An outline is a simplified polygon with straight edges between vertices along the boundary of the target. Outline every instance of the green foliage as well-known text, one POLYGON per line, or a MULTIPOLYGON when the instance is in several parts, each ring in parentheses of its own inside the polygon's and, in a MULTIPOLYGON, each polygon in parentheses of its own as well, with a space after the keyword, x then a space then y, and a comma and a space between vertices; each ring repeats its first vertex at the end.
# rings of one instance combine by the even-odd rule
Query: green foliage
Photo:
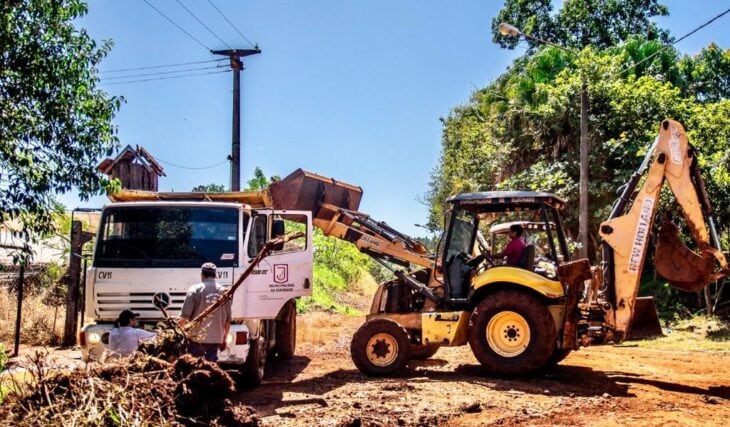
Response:
POLYGON ((218 193, 227 191, 226 190, 224 184, 219 184, 211 183, 211 184, 195 186, 191 191, 194 192, 218 192, 218 193))
POLYGON ((640 296, 652 296, 660 319, 666 321, 674 321, 681 318, 686 318, 692 314, 686 307, 692 304, 692 299, 696 299, 696 295, 681 292, 673 287, 665 281, 659 279, 649 278, 641 282, 639 293, 640 296))
POLYGON ((97 66, 110 50, 111 42, 105 42, 98 46, 83 29, 76 28, 74 21, 86 13, 87 7, 82 0, 9 0, 0 4, 0 113, 0 214, 0 223, 10 219, 19 219, 23 226, 23 234, 27 241, 32 233, 43 233, 51 230, 54 193, 64 193, 78 187, 80 199, 85 200, 112 184, 97 173, 96 164, 101 156, 111 154, 118 144, 112 121, 122 102, 122 98, 110 97, 96 86, 99 82, 97 66))
POLYGON ((7 363, 8 359, 7 351, 6 351, 4 343, 0 342, 0 373, 2 373, 6 368, 7 363))
POLYGON ((359 280, 363 275, 368 273, 370 267, 374 262, 370 257, 362 253, 351 243, 331 237, 324 236, 320 230, 316 229, 314 235, 315 254, 314 259, 315 266, 321 266, 331 271, 343 279, 345 283, 351 284, 359 280))
MULTIPOLYGON (((506 49, 514 49, 521 40, 514 37, 501 36, 497 27, 502 21, 516 26, 524 33, 536 38, 552 42, 573 49, 581 49, 589 45, 599 48, 607 48, 625 41, 631 36, 637 34, 647 35, 649 39, 659 39, 663 42, 669 41, 668 31, 657 28, 651 18, 668 15, 668 9, 656 0, 564 0, 558 13, 553 13, 552 0, 506 0, 504 5, 492 22, 493 41, 506 49)), ((529 38, 523 41, 529 45, 529 51, 533 52, 541 47, 541 43, 529 38)))
POLYGON ((270 182, 259 167, 255 167, 254 174, 253 178, 247 181, 247 191, 257 190, 261 190, 269 186, 270 182))
POLYGON ((320 230, 315 229, 314 237, 315 254, 314 259, 314 281, 313 294, 311 298, 302 298, 298 303, 298 311, 307 311, 317 308, 347 314, 355 314, 354 310, 342 303, 338 299, 339 295, 349 292, 353 286, 367 274, 375 263, 366 255, 359 252, 355 246, 350 243, 335 238, 324 236, 320 230))
MULTIPOLYGON (((618 189, 638 166, 658 131, 660 122, 669 116, 685 124, 691 141, 700 151, 700 161, 710 193, 722 236, 727 241, 730 230, 730 165, 728 154, 730 147, 730 102, 725 99, 713 103, 707 93, 722 93, 720 89, 714 92, 705 86, 701 93, 687 89, 693 86, 682 69, 703 68, 708 60, 706 54, 684 57, 679 61, 669 61, 660 54, 644 64, 643 71, 660 74, 643 75, 631 66, 656 50, 656 42, 634 38, 620 47, 599 51, 587 48, 574 58, 555 48, 544 48, 531 56, 516 60, 514 66, 486 88, 475 91, 467 105, 456 107, 444 122, 441 159, 433 173, 427 200, 430 205, 430 225, 440 225, 445 199, 454 193, 497 189, 549 190, 566 198, 568 202, 565 226, 572 237, 577 236, 578 167, 580 70, 582 65, 589 86, 590 204, 591 215, 589 229, 597 241, 597 225, 607 216, 618 189)), ((667 49, 675 59, 678 54, 667 49)))

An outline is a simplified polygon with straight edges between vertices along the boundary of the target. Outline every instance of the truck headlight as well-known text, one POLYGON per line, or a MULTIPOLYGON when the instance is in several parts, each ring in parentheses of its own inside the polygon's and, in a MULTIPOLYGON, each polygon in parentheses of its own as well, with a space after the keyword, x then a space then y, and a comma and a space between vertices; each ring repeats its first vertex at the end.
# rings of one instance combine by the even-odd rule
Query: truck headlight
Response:
POLYGON ((227 345, 231 345, 232 344, 234 339, 234 336, 231 332, 227 333, 225 340, 227 345))
POLYGON ((100 334, 95 332, 92 332, 87 335, 87 341, 90 345, 94 345, 98 344, 101 340, 101 336, 100 334))

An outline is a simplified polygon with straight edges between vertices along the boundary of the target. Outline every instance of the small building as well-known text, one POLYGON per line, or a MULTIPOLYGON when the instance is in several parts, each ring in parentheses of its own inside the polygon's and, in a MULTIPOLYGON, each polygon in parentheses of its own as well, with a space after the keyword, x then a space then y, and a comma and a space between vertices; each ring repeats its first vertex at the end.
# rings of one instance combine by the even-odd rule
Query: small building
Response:
POLYGON ((147 150, 140 146, 133 148, 128 145, 115 159, 108 158, 103 161, 97 166, 97 170, 105 174, 111 178, 118 178, 121 182, 122 188, 126 189, 135 190, 158 191, 158 178, 161 176, 166 176, 162 167, 147 150))

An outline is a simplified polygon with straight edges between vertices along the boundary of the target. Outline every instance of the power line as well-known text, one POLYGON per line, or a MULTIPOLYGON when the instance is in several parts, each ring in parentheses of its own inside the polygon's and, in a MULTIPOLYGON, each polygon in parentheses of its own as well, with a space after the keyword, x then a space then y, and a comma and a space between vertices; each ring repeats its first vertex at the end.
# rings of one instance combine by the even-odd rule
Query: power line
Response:
POLYGON ((187 65, 201 64, 214 62, 221 61, 225 61, 224 57, 219 59, 208 60, 202 61, 197 61, 181 63, 170 64, 150 66, 132 68, 120 69, 116 69, 106 70, 100 71, 101 74, 108 73, 113 73, 122 72, 143 70, 163 68, 168 68, 187 65))
POLYGON ((222 165, 228 162, 230 160, 228 159, 214 165, 202 167, 194 167, 178 165, 173 163, 162 160, 156 157, 156 161, 157 160, 169 166, 171 166, 183 169, 194 170, 198 170, 211 169, 222 165))
POLYGON ((253 47, 255 47, 255 44, 250 41, 231 21, 227 18, 213 2, 212 0, 207 0, 210 4, 220 15, 237 33, 253 47))
POLYGON ((651 59, 660 53, 666 50, 699 31, 712 23, 726 14, 730 13, 730 8, 729 8, 715 16, 699 26, 682 36, 678 39, 671 43, 665 46, 638 62, 630 65, 619 71, 611 77, 615 77, 627 71, 632 68, 637 66, 651 59))
POLYGON ((230 49, 232 49, 232 47, 222 39, 200 19, 191 11, 179 0, 175 1, 187 12, 210 33, 222 43, 228 47, 230 49))
POLYGON ((143 0, 146 4, 157 12, 172 24, 201 46, 208 51, 211 51, 208 47, 175 22, 164 14, 164 13, 155 7, 147 0, 143 0))
POLYGON ((227 73, 231 70, 224 70, 222 71, 218 71, 202 73, 198 73, 176 76, 163 77, 135 80, 118 82, 104 83, 105 86, 109 86, 125 84, 132 83, 144 82, 160 80, 166 80, 173 79, 191 77, 205 75, 227 73))
POLYGON ((108 77, 101 79, 104 81, 124 79, 144 77, 181 73, 195 71, 209 70, 214 69, 218 69, 222 67, 219 64, 218 66, 206 67, 201 67, 178 70, 161 71, 149 73, 133 74, 121 76, 108 77))

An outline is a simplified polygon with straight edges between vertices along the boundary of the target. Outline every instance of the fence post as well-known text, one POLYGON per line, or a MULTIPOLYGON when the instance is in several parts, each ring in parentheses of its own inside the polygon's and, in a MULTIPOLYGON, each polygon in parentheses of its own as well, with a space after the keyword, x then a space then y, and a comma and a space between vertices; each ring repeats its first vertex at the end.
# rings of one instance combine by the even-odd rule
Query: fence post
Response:
POLYGON ((25 253, 20 263, 19 279, 18 282, 17 310, 15 330, 14 350, 13 357, 17 357, 19 355, 19 351, 21 328, 22 304, 23 300, 24 288, 24 277, 26 262, 25 253))
POLYGON ((72 221, 71 228, 71 247, 69 265, 69 273, 70 277, 66 301, 66 313, 63 342, 63 346, 71 346, 75 344, 78 325, 80 280, 81 270, 81 251, 83 243, 82 236, 82 225, 81 221, 72 221))

